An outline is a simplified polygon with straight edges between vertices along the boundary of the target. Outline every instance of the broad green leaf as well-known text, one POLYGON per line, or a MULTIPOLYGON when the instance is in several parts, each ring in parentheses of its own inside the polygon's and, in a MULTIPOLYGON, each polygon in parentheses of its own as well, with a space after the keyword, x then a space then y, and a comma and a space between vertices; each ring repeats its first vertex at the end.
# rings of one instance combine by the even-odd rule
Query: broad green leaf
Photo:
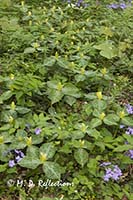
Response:
POLYGON ((43 165, 43 170, 47 178, 52 179, 60 179, 61 175, 61 168, 59 164, 54 162, 46 161, 43 165))
POLYGON ((6 124, 0 127, 0 131, 6 131, 10 129, 11 127, 11 125, 10 124, 6 124))
POLYGON ((49 99, 51 100, 52 104, 56 103, 60 101, 64 95, 63 95, 62 91, 61 91, 54 89, 48 89, 47 92, 49 99))
POLYGON ((22 167, 23 167, 31 169, 36 169, 41 163, 39 159, 33 156, 32 157, 28 156, 23 157, 25 158, 21 158, 23 159, 19 162, 17 163, 22 167))
POLYGON ((31 146, 27 148, 27 153, 25 154, 29 157, 31 157, 35 158, 39 157, 39 148, 35 146, 31 146))
POLYGON ((89 78, 92 78, 96 76, 96 72, 94 71, 88 70, 90 71, 85 71, 85 75, 89 78))
POLYGON ((89 124, 91 128, 94 128, 99 126, 103 123, 102 122, 101 120, 97 118, 93 118, 90 122, 90 124, 89 124))
POLYGON ((31 109, 29 109, 25 107, 20 107, 20 106, 16 108, 16 111, 21 114, 25 114, 31 111, 29 110, 31 109))
POLYGON ((110 59, 117 56, 116 50, 114 46, 110 43, 108 42, 109 41, 105 42, 99 45, 96 45, 93 47, 99 50, 100 50, 100 55, 102 55, 102 56, 107 58, 110 59))
POLYGON ((54 143, 46 143, 41 146, 39 151, 45 154, 47 159, 52 158, 54 155, 56 151, 56 149, 53 144, 54 143))
POLYGON ((76 75, 75 76, 75 80, 78 82, 84 81, 85 79, 85 75, 78 74, 76 75))
POLYGON ((7 168, 7 164, 2 164, 4 165, 0 165, 0 173, 5 171, 7 168))
POLYGON ((61 67, 67 69, 69 68, 69 62, 64 59, 60 58, 59 60, 58 58, 57 64, 61 67))
POLYGON ((133 148, 132 145, 125 144, 127 145, 122 145, 117 147, 112 151, 117 152, 121 152, 125 151, 130 150, 133 148))
POLYGON ((133 119, 130 117, 124 117, 122 120, 122 124, 129 126, 133 126, 133 119))
POLYGON ((28 54, 33 53, 35 52, 35 48, 29 47, 24 50, 24 54, 28 54))
POLYGON ((83 167, 87 162, 89 157, 89 155, 87 151, 83 149, 77 149, 79 150, 75 150, 74 155, 75 160, 83 167))
POLYGON ((113 114, 109 114, 106 116, 105 117, 103 120, 105 124, 110 125, 117 125, 118 120, 119 122, 119 117, 117 115, 113 114))
POLYGON ((88 163, 87 166, 89 170, 89 174, 90 173, 94 175, 96 175, 97 171, 97 167, 98 161, 94 158, 90 158, 88 163))
POLYGON ((66 102, 67 103, 71 106, 76 102, 76 98, 71 96, 65 96, 64 99, 66 102))
POLYGON ((71 134, 72 139, 80 139, 84 137, 85 135, 85 133, 79 130, 75 130, 77 131, 73 131, 71 134))
POLYGON ((96 138, 94 139, 99 139, 97 138, 102 137, 100 133, 100 132, 95 129, 89 129, 88 134, 90 136, 96 138))
POLYGON ((77 98, 81 97, 81 95, 78 88, 74 85, 70 83, 69 83, 65 84, 65 85, 62 90, 63 94, 66 95, 71 96, 77 98))
POLYGON ((50 80, 52 81, 47 81, 47 84, 48 88, 55 89, 57 90, 57 87, 60 82, 61 81, 55 80, 50 80))
POLYGON ((46 58, 44 61, 44 66, 50 66, 50 67, 54 65, 56 61, 54 57, 49 57, 51 58, 46 58))
POLYGON ((8 162, 9 159, 7 155, 9 151, 9 146, 5 144, 0 144, 0 160, 6 162, 8 162))
POLYGON ((1 104, 3 101, 7 100, 13 95, 12 91, 8 91, 4 92, 2 95, 1 93, 0 99, 1 104))
POLYGON ((127 141, 129 144, 133 145, 133 137, 131 137, 131 135, 124 134, 123 136, 127 141))
POLYGON ((85 111, 88 117, 89 116, 90 116, 92 112, 92 106, 88 103, 86 104, 85 104, 83 108, 85 111))
POLYGON ((101 101, 97 100, 94 100, 92 106, 93 104, 94 109, 95 109, 101 112, 106 109, 107 105, 106 101, 100 100, 101 101))

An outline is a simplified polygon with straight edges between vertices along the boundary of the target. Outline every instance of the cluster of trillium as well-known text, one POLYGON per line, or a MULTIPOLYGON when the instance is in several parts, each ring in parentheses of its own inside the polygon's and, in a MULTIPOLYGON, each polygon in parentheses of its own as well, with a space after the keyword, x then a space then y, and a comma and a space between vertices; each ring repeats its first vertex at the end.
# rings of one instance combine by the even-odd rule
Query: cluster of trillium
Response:
MULTIPOLYGON (((128 0, 128 3, 126 3, 123 1, 119 1, 119 3, 114 3, 107 5, 107 8, 116 9, 120 9, 118 8, 123 9, 125 9, 131 6, 132 0, 128 0)), ((74 5, 73 2, 70 0, 64 0, 67 1, 68 4, 71 4, 77 7, 86 7, 90 5, 86 3, 85 4, 84 0, 79 0, 75 1, 74 5)), ((96 2, 98 3, 101 2, 97 0, 96 2)))
MULTIPOLYGON (((116 181, 119 180, 122 175, 122 172, 120 168, 116 165, 114 165, 110 162, 102 162, 104 163, 100 164, 100 167, 104 167, 105 169, 105 173, 104 178, 103 176, 104 181, 108 182, 111 179, 116 181)), ((9 160, 9 167, 13 167, 25 156, 23 152, 20 150, 15 150, 17 149, 13 150, 13 154, 15 155, 13 160, 9 160)), ((129 135, 133 135, 133 127, 127 127, 127 128, 124 126, 126 125, 120 125, 120 129, 121 128, 126 128, 125 133, 129 135)), ((126 105, 126 109, 128 113, 128 114, 132 115, 133 113, 133 106, 132 106, 129 104, 126 105)), ((41 128, 37 127, 34 131, 35 134, 38 135, 42 132, 41 128)), ((133 150, 129 150, 126 154, 128 156, 132 159, 133 159, 133 150)), ((30 128, 29 124, 28 127, 29 128, 30 128)), ((126 144, 128 143, 126 142, 125 142, 126 144)))

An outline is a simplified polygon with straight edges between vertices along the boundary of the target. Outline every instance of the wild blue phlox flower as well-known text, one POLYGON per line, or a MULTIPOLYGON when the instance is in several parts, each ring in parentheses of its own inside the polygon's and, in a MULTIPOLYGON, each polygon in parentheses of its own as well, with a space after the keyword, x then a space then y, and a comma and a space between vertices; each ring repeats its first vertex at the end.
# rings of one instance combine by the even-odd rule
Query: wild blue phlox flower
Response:
POLYGON ((16 165, 14 160, 9 160, 9 167, 14 167, 16 165))
POLYGON ((106 168, 105 169, 105 174, 103 178, 105 182, 106 181, 107 182, 111 179, 116 181, 120 179, 119 178, 122 176, 122 172, 120 168, 116 165, 112 165, 111 164, 110 162, 101 163, 104 164, 99 166, 108 167, 106 168), (111 165, 110 168, 108 165, 111 165))
POLYGON ((34 132, 35 132, 36 135, 39 135, 41 132, 41 128, 36 128, 34 132))

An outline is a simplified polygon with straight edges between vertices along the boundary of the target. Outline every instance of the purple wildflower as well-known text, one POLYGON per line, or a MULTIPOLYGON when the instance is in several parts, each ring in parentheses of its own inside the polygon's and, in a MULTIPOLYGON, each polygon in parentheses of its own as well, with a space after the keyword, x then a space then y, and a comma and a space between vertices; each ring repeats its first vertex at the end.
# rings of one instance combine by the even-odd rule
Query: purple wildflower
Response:
POLYGON ((41 128, 36 128, 34 132, 35 132, 36 135, 39 135, 41 132, 41 128))
POLYGON ((133 114, 133 106, 129 105, 131 104, 126 104, 126 109, 128 113, 129 114, 133 114))
POLYGON ((111 162, 103 162, 103 163, 99 165, 104 167, 105 166, 111 165, 111 162))
POLYGON ((22 157, 18 156, 15 158, 15 160, 17 163, 22 160, 22 157))
POLYGON ((108 5, 108 8, 116 9, 119 8, 119 4, 112 4, 108 5))
POLYGON ((19 150, 16 150, 15 148, 14 152, 18 155, 15 157, 15 160, 17 163, 25 156, 23 152, 19 150))
POLYGON ((131 159, 133 159, 133 150, 129 150, 128 154, 131 159))
POLYGON ((84 0, 78 0, 78 3, 77 1, 76 6, 80 7, 82 5, 83 1, 84 0))
POLYGON ((14 152, 19 156, 22 158, 24 157, 24 153, 22 151, 18 150, 15 149, 14 152))
POLYGON ((121 170, 117 165, 113 165, 113 169, 109 168, 104 169, 106 170, 106 173, 103 178, 105 182, 106 181, 109 181, 109 179, 118 180, 119 180, 119 179, 122 174, 121 170))
POLYGON ((9 167, 14 167, 16 165, 14 160, 10 160, 9 163, 9 167))
POLYGON ((125 133, 128 135, 133 135, 133 128, 132 127, 128 127, 125 133))
POLYGON ((126 126, 124 125, 120 125, 120 129, 124 128, 126 126))
POLYGON ((122 9, 128 8, 127 7, 125 3, 124 3, 120 3, 119 7, 122 9))
POLYGON ((13 151, 17 154, 19 154, 20 151, 16 149, 13 151))

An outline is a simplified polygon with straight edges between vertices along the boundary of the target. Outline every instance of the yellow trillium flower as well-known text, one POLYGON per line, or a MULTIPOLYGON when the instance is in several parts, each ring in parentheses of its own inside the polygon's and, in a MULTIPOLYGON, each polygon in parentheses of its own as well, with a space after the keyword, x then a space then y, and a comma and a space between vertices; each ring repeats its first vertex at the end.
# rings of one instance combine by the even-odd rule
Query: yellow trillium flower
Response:
POLYGON ((28 16, 31 16, 32 14, 30 10, 28 13, 28 16))
POLYGON ((45 162, 47 159, 47 158, 46 154, 45 154, 41 152, 40 153, 40 158, 41 162, 45 162))
POLYGON ((87 126, 83 123, 82 122, 81 131, 85 133, 87 128, 87 126))
POLYGON ((14 78, 14 74, 10 74, 10 79, 13 80, 14 78))
POLYGON ((96 94, 99 100, 103 99, 102 98, 102 92, 96 92, 96 94))
POLYGON ((21 1, 21 6, 24 6, 24 1, 21 1))
POLYGON ((103 120, 105 116, 105 113, 101 113, 99 117, 102 121, 103 120))
POLYGON ((125 112, 123 111, 122 110, 119 114, 119 116, 121 119, 125 117, 125 112))
POLYGON ((16 105, 15 104, 13 100, 11 104, 11 109, 14 110, 15 110, 16 105))
POLYGON ((60 81, 57 85, 57 90, 60 91, 62 90, 63 86, 60 81))
POLYGON ((101 69, 101 72, 104 76, 107 72, 107 69, 106 68, 102 68, 104 69, 101 69))
POLYGON ((3 144, 4 140, 4 137, 2 136, 0 136, 0 144, 3 144))
POLYGON ((14 119, 11 115, 9 118, 9 123, 12 124, 14 120, 14 119))
POLYGON ((31 146, 32 144, 32 138, 31 137, 27 137, 26 140, 26 142, 27 146, 31 146))

